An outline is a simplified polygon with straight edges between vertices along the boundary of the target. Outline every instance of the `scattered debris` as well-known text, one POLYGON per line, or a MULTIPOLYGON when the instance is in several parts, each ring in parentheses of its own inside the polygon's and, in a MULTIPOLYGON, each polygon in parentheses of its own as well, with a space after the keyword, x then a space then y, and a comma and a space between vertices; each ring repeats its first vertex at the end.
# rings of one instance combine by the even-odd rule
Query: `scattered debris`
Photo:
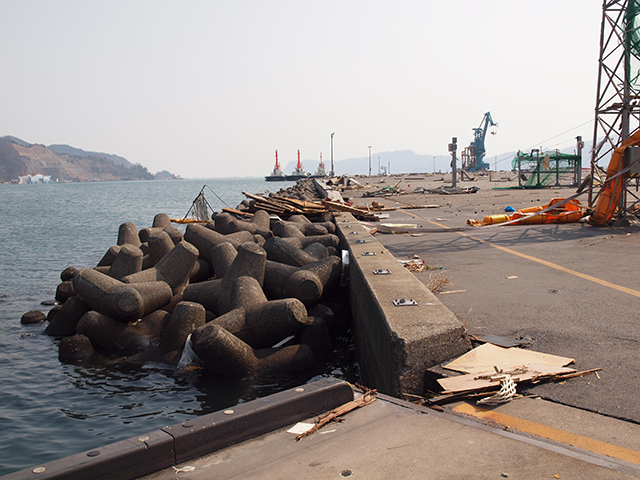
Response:
POLYGON ((567 198, 554 198, 547 205, 531 207, 517 210, 511 215, 505 213, 485 216, 482 221, 471 219, 467 220, 467 224, 477 227, 496 224, 509 224, 513 225, 530 224, 545 224, 568 223, 574 223, 578 222, 586 215, 587 211, 582 205, 580 201, 573 197, 567 198))
POLYGON ((420 187, 415 190, 414 193, 418 193, 441 194, 445 195, 458 194, 470 194, 478 192, 481 188, 477 186, 467 187, 455 187, 444 185, 441 186, 437 188, 427 189, 429 188, 420 187))
POLYGON ((176 473, 185 472, 191 472, 195 470, 195 467, 191 466, 187 466, 179 468, 178 468, 174 466, 172 468, 174 469, 176 473))
POLYGON ((524 340, 510 339, 502 337, 495 335, 489 334, 481 337, 477 337, 473 335, 470 335, 470 339, 476 341, 484 343, 489 343, 506 348, 510 347, 519 346, 525 345, 531 343, 524 340))
MULTIPOLYGON (((580 371, 565 366, 575 361, 573 359, 514 347, 505 348, 489 343, 485 343, 442 367, 466 374, 437 379, 443 390, 442 394, 427 401, 433 405, 461 399, 485 397, 476 403, 485 404, 494 404, 507 402, 516 396, 516 384, 564 380, 583 376, 598 372, 601 368, 580 371), (494 394, 487 397, 487 392, 494 394)), ((494 336, 487 336, 493 339, 509 340, 494 336)))
POLYGON ((343 405, 320 417, 318 419, 313 427, 298 435, 295 439, 299 440, 306 436, 316 432, 325 425, 333 421, 339 421, 339 417, 348 413, 357 408, 365 406, 376 400, 377 390, 366 390, 363 395, 354 400, 343 405))
POLYGON ((449 286, 454 286, 447 278, 444 274, 444 272, 439 272, 436 277, 431 279, 427 285, 427 287, 431 292, 436 293, 442 293, 443 289, 449 286))

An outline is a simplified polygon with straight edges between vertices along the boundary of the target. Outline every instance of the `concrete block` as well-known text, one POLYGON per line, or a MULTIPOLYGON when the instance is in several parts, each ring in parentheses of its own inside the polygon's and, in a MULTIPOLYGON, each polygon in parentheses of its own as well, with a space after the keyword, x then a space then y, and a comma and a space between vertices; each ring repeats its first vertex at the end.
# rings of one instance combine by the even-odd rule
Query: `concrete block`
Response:
POLYGON ((350 255, 349 287, 354 325, 354 336, 360 364, 363 384, 392 396, 401 397, 403 393, 423 395, 425 371, 432 366, 465 353, 471 346, 466 330, 460 321, 417 279, 408 271, 400 266, 392 255, 362 256, 365 251, 383 251, 383 247, 357 223, 349 213, 342 216, 349 221, 337 224, 344 248, 348 248, 350 255), (412 299, 417 302, 418 306, 394 306, 393 301, 402 298, 412 299), (391 275, 374 275, 373 270, 386 269, 391 271, 391 275), (366 238, 367 244, 355 244, 355 238, 366 238), (349 233, 359 227, 361 234, 356 236, 349 233), (344 229, 344 224, 351 224, 354 228, 344 229))

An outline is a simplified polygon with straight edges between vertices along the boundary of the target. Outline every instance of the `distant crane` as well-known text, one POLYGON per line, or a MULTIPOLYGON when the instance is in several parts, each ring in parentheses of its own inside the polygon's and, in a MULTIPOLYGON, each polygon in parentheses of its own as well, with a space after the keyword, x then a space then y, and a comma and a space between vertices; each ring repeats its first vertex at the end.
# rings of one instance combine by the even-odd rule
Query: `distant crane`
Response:
POLYGON ((498 126, 498 124, 493 121, 490 112, 486 112, 481 123, 479 128, 473 128, 474 138, 470 145, 463 150, 462 155, 462 167, 463 171, 475 172, 474 171, 486 170, 490 168, 490 164, 483 162, 484 157, 486 152, 485 147, 485 139, 487 131, 490 126, 498 126))

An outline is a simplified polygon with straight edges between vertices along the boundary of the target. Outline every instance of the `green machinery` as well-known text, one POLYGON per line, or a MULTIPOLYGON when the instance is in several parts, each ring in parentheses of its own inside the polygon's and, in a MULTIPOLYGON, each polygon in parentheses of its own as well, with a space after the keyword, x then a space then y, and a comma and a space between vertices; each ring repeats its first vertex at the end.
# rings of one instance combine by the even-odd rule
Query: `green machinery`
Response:
POLYGON ((572 187, 580 185, 581 170, 582 166, 581 153, 575 155, 562 153, 558 151, 544 152, 538 149, 534 149, 528 154, 519 150, 512 161, 512 169, 518 173, 519 184, 519 188, 572 187))

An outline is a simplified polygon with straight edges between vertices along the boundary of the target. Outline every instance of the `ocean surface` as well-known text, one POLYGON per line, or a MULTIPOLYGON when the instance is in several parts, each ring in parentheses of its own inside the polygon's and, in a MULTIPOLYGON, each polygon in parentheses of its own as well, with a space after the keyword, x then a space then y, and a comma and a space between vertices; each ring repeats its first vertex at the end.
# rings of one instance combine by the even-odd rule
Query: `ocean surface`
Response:
POLYGON ((133 368, 115 367, 108 362, 64 363, 58 359, 58 339, 43 334, 46 324, 21 325, 20 317, 32 309, 47 312, 51 307, 40 303, 53 300, 62 270, 71 265, 79 269, 95 266, 110 246, 116 244, 119 224, 132 221, 138 228, 150 227, 156 213, 166 213, 172 218, 183 218, 200 191, 206 184, 205 197, 216 212, 225 207, 235 208, 245 197, 242 192, 261 193, 291 186, 295 182, 267 183, 261 178, 233 178, 227 179, 40 184, 36 185, 0 185, 0 378, 0 475, 74 454, 180 422, 325 376, 332 375, 354 382, 358 379, 355 355, 347 337, 336 348, 336 360, 318 366, 315 370, 287 376, 228 379, 213 376, 202 371, 180 370, 156 364, 133 368))

